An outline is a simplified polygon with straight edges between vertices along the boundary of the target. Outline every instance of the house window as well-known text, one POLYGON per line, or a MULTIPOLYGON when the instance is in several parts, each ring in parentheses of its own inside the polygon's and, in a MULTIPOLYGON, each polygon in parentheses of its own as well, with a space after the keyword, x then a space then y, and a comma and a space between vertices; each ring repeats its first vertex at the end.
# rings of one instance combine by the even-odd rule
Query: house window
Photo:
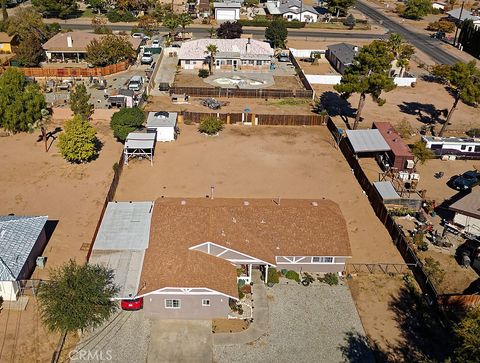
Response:
POLYGON ((208 299, 202 299, 202 306, 205 307, 209 307, 210 305, 210 300, 208 299))
POLYGON ((226 63, 227 61, 227 65, 232 65, 232 60, 227 60, 226 63))
POLYGON ((256 63, 257 66, 261 66, 263 62, 261 60, 257 60, 256 63))
POLYGON ((316 257, 312 257, 312 263, 332 263, 333 261, 333 257, 324 257, 314 256, 316 257))
POLYGON ((185 60, 185 64, 188 65, 190 64, 190 60, 185 60))
POLYGON ((287 15, 287 19, 290 20, 294 17, 291 15, 287 15))
POLYGON ((181 307, 181 300, 177 299, 165 299, 165 308, 176 309, 182 308, 181 307))
POLYGON ((220 66, 220 60, 216 60, 216 65, 219 66, 220 66))
POLYGON ((465 150, 466 149, 466 145, 461 145, 461 150, 465 150))

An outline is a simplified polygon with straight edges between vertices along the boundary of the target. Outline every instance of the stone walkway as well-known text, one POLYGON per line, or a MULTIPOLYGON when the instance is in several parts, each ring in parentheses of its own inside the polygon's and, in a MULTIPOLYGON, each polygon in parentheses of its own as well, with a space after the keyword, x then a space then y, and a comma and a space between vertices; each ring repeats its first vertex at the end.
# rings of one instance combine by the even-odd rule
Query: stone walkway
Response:
POLYGON ((252 286, 252 292, 254 304, 253 315, 253 321, 250 325, 247 330, 237 333, 223 333, 213 334, 213 345, 236 345, 249 343, 258 339, 264 335, 269 330, 269 312, 267 296, 265 285, 261 279, 260 271, 254 270, 252 273, 252 279, 254 283, 252 286))

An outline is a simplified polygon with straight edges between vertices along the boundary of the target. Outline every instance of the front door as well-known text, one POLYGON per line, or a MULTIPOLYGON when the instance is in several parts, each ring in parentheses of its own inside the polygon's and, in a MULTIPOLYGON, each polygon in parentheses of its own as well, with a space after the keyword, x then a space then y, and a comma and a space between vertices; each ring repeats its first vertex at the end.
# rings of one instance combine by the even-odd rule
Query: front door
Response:
POLYGON ((238 62, 237 60, 233 60, 233 70, 236 71, 237 70, 238 62))

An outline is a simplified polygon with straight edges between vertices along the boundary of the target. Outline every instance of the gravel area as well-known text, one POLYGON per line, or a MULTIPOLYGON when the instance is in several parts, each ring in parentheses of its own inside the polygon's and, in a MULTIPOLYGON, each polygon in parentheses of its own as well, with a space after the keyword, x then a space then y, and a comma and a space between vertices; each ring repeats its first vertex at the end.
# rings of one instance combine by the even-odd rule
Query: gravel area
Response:
POLYGON ((278 285, 268 289, 267 295, 269 303, 270 331, 258 340, 249 344, 226 346, 214 346, 214 361, 219 363, 228 362, 336 362, 351 361, 353 355, 356 362, 374 362, 372 355, 363 351, 361 346, 355 342, 349 345, 347 341, 347 336, 365 335, 356 309, 348 287, 344 285, 332 286, 317 283, 306 288, 300 285, 278 285), (343 351, 348 351, 348 358, 344 357, 343 351))
POLYGON ((71 361, 78 362, 92 362, 107 361, 113 363, 138 362, 146 362, 148 347, 150 339, 150 323, 149 319, 145 318, 143 311, 134 311, 132 312, 120 311, 107 323, 96 329, 91 333, 86 334, 77 346, 75 350, 71 352, 71 361))

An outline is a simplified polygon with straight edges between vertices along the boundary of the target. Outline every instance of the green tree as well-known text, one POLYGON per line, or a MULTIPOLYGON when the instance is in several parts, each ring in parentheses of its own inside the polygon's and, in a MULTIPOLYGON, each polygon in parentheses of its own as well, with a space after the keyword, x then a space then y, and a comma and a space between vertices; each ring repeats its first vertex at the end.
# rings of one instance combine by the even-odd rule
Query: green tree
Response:
POLYGON ((405 10, 403 11, 402 16, 409 19, 417 20, 421 19, 432 12, 432 4, 430 0, 407 0, 405 4, 405 10))
POLYGON ((453 94, 454 100, 453 106, 448 113, 446 120, 438 134, 442 137, 447 127, 450 122, 460 100, 467 105, 477 105, 480 100, 480 72, 476 66, 475 60, 468 63, 458 62, 451 66, 449 65, 438 65, 433 67, 432 72, 436 76, 441 78, 447 82, 450 92, 453 94))
POLYGON ((409 65, 409 61, 415 52, 415 48, 409 44, 404 42, 400 34, 392 33, 387 41, 396 61, 396 66, 400 67, 400 71, 399 76, 403 77, 405 69, 407 69, 409 65))
POLYGON ((350 8, 355 4, 355 0, 329 0, 328 3, 328 11, 332 14, 336 15, 337 17, 340 16, 345 16, 348 12, 349 8, 350 8))
POLYGON ((441 266, 440 262, 431 257, 426 257, 424 263, 424 270, 428 277, 434 284, 439 285, 443 282, 446 273, 445 272, 441 266))
POLYGON ((123 108, 117 112, 112 116, 110 125, 115 138, 123 143, 126 139, 129 133, 134 131, 143 126, 145 118, 143 111, 137 107, 131 108, 123 108))
POLYGON ((89 122, 81 116, 76 115, 71 119, 66 121, 65 127, 65 131, 60 134, 59 141, 59 147, 61 155, 68 161, 74 163, 85 163, 91 160, 98 155, 98 141, 96 137, 96 130, 89 122))
POLYGON ((94 109, 94 104, 89 103, 90 95, 87 91, 86 87, 83 83, 79 83, 81 84, 76 85, 74 89, 70 94, 70 107, 74 115, 80 116, 85 119, 89 119, 93 113, 94 109))
POLYGON ((10 35, 17 34, 21 40, 26 39, 32 36, 36 37, 42 44, 54 34, 51 34, 48 28, 43 22, 42 16, 32 7, 26 7, 24 8, 18 8, 15 14, 9 18, 7 29, 7 31, 10 35))
POLYGON ((218 51, 218 47, 214 44, 209 44, 206 49, 205 52, 208 56, 209 58, 209 72, 211 76, 213 73, 213 67, 215 59, 215 57, 218 51))
POLYGON ((107 20, 108 19, 103 16, 97 15, 92 17, 91 21, 94 31, 95 34, 111 34, 112 30, 107 26, 107 20))
POLYGON ((13 133, 20 132, 25 132, 31 130, 33 126, 42 116, 41 112, 46 106, 45 98, 43 94, 40 90, 37 84, 28 82, 24 75, 18 70, 14 68, 8 68, 0 77, 0 126, 6 130, 13 133))
POLYGON ((156 18, 152 15, 145 15, 139 19, 138 26, 143 29, 144 29, 147 34, 150 35, 155 31, 158 29, 158 22, 156 18))
POLYGON ((284 18, 275 18, 268 26, 265 31, 265 38, 270 41, 275 48, 286 48, 286 41, 288 36, 288 32, 284 18))
POLYGON ((62 19, 66 19, 70 17, 76 13, 78 9, 77 1, 73 0, 32 0, 32 5, 41 13, 47 16, 52 17, 57 17, 62 19))
POLYGON ((446 33, 451 33, 455 31, 455 23, 450 21, 442 20, 438 20, 440 21, 430 22, 428 25, 426 29, 428 30, 435 31, 442 31, 446 33))
POLYGON ((178 24, 182 29, 182 41, 184 38, 187 26, 188 26, 192 23, 192 19, 189 13, 183 13, 178 16, 178 24))
POLYGON ((208 135, 214 135, 216 134, 223 129, 224 125, 222 121, 218 118, 217 117, 212 115, 213 116, 206 116, 202 118, 198 128, 199 131, 208 135))
POLYGON ((349 29, 353 29, 354 28, 356 24, 356 20, 353 14, 349 14, 345 20, 344 23, 344 25, 349 27, 349 29))
POLYGON ((380 105, 384 104, 385 100, 380 98, 381 92, 388 92, 395 88, 395 84, 388 74, 394 57, 387 43, 388 42, 376 40, 371 43, 363 47, 355 57, 352 65, 347 69, 342 77, 340 84, 334 86, 334 89, 341 93, 348 99, 352 93, 358 93, 360 97, 355 119, 353 129, 357 128, 360 121, 361 115, 367 95, 371 95, 372 99, 380 105))
POLYGON ((169 31, 168 37, 169 41, 170 43, 171 41, 172 43, 175 32, 179 25, 178 15, 171 13, 170 14, 165 16, 162 23, 164 27, 166 27, 169 31))
POLYGON ((216 30, 212 25, 212 27, 208 29, 208 31, 210 38, 214 38, 216 34, 216 30))
POLYGON ((433 157, 433 153, 430 149, 426 148, 426 144, 422 141, 418 141, 413 145, 412 149, 412 153, 414 157, 414 165, 415 167, 418 163, 423 164, 428 160, 432 158, 433 157))
POLYGON ((125 60, 130 61, 136 58, 136 53, 133 49, 131 44, 127 37, 118 35, 106 35, 99 40, 95 39, 91 41, 86 50, 87 50, 86 60, 94 66, 104 66, 118 63, 125 60))
POLYGON ((234 22, 227 21, 222 23, 221 23, 219 27, 216 31, 217 37, 223 39, 235 39, 240 38, 243 33, 242 25, 236 21, 234 22))
POLYGON ((117 304, 112 300, 120 290, 114 283, 114 276, 113 271, 102 266, 85 264, 79 265, 71 259, 68 263, 51 271, 48 280, 42 282, 37 290, 41 320, 51 332, 74 332, 96 327, 108 320, 117 309, 117 304))
POLYGON ((32 34, 20 41, 15 53, 15 58, 19 65, 25 67, 34 67, 38 66, 43 59, 45 53, 42 47, 42 44, 38 38, 32 34))
POLYGON ((459 324, 454 329, 457 340, 457 348, 455 349, 456 361, 464 363, 474 363, 479 361, 480 351, 480 307, 475 307, 469 311, 459 324))
POLYGON ((107 6, 107 2, 104 0, 86 0, 85 3, 89 5, 93 10, 97 12, 97 14, 101 14, 101 12, 105 11, 105 10, 107 6))

